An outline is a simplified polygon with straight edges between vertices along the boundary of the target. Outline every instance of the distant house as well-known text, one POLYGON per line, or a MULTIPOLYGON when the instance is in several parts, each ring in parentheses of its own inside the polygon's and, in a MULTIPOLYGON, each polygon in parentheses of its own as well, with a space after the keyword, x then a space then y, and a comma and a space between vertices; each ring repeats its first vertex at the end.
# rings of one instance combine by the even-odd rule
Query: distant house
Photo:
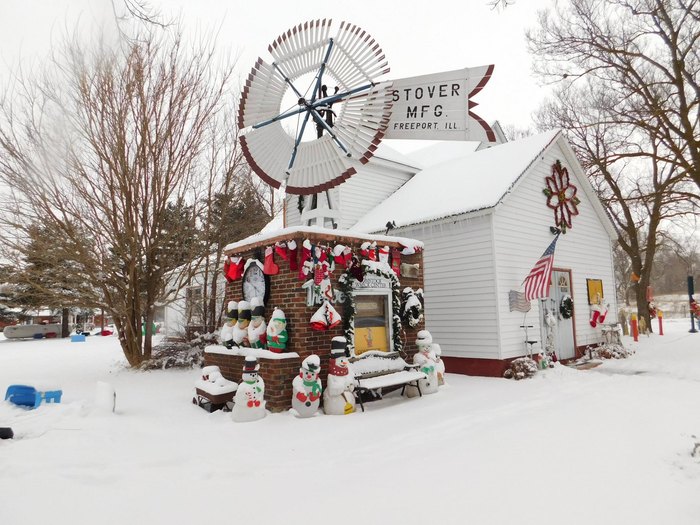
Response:
MULTIPOLYGON (((338 220, 342 227, 364 233, 384 232, 391 221, 396 225, 390 234, 417 239, 425 243, 425 293, 426 325, 442 348, 448 371, 482 375, 500 375, 511 359, 528 354, 530 349, 525 340, 537 341, 531 349, 539 353, 546 339, 545 314, 552 312, 557 322, 553 331, 555 351, 562 360, 580 355, 587 345, 601 342, 601 326, 589 323, 595 302, 611 305, 605 322, 617 321, 612 251, 614 229, 567 141, 560 131, 552 131, 484 149, 468 143, 440 143, 421 153, 419 161, 392 159, 383 169, 392 169, 394 175, 385 179, 379 174, 358 174, 336 189, 343 214, 338 220), (550 300, 532 302, 532 310, 526 315, 509 309, 509 292, 522 290, 523 280, 554 238, 549 228, 555 224, 555 216, 543 192, 557 162, 570 176, 569 197, 575 186, 578 214, 571 218, 571 228, 559 238, 555 251, 550 300), (560 307, 569 296, 573 304, 573 317, 566 319, 560 307)), ((287 226, 298 224, 302 217, 287 207, 287 226)))
MULTIPOLYGON (((202 316, 204 291, 203 287, 204 265, 200 272, 193 276, 189 284, 178 291, 173 300, 159 306, 155 322, 161 323, 160 333, 172 338, 190 338, 196 333, 202 333, 205 329, 202 316)), ((278 213, 258 234, 263 235, 269 232, 281 229, 283 220, 282 215, 278 213)), ((226 280, 222 274, 217 285, 217 297, 216 304, 223 309, 226 280)), ((216 270, 211 262, 210 271, 216 270)))

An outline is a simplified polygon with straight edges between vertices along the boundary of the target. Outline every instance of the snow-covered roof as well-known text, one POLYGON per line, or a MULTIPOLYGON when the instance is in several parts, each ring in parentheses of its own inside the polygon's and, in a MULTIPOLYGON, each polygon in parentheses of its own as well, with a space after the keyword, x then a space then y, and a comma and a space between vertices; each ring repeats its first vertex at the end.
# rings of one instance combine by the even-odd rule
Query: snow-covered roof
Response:
POLYGON ((406 155, 422 168, 426 169, 437 164, 446 162, 469 155, 477 150, 481 143, 477 141, 436 141, 432 144, 406 154, 406 155))
POLYGON ((382 231, 388 221, 394 221, 397 227, 434 220, 482 209, 494 207, 538 157, 561 133, 558 129, 474 152, 430 166, 415 175, 405 184, 356 223, 352 229, 358 232, 371 232, 382 231))
POLYGON ((381 159, 415 168, 420 168, 424 165, 418 165, 411 155, 408 155, 400 152, 386 144, 386 142, 381 142, 374 153, 373 159, 376 161, 377 159, 381 159))
POLYGON ((401 237, 384 235, 357 233, 357 231, 324 228, 319 226, 294 226, 264 233, 258 233, 236 242, 227 245, 223 250, 228 253, 234 252, 238 249, 249 246, 255 243, 262 243, 280 238, 291 239, 297 237, 301 234, 331 235, 337 237, 342 237, 356 239, 366 241, 375 241, 379 243, 395 243, 403 246, 422 250, 424 246, 423 242, 413 239, 401 237))

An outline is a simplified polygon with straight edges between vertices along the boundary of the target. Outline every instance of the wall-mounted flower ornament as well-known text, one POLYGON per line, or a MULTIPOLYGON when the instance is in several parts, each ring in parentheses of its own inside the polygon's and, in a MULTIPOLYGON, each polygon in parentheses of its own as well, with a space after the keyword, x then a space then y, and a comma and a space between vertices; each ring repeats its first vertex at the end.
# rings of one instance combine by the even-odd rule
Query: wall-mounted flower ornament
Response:
POLYGON ((577 196, 577 187, 572 184, 567 169, 563 167, 559 159, 552 165, 552 175, 545 178, 547 188, 542 189, 547 198, 547 206, 554 210, 555 225, 561 229, 563 234, 572 227, 572 217, 579 214, 578 205, 580 201, 577 196))

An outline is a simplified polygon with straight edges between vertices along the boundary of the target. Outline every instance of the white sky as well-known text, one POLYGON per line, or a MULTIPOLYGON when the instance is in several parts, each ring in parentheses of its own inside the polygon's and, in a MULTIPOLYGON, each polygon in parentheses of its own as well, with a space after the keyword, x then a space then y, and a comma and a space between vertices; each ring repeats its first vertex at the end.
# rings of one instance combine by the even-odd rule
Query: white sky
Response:
MULTIPOLYGON (((392 70, 384 79, 400 78, 495 63, 494 77, 476 99, 479 104, 476 112, 489 122, 498 119, 501 123, 526 127, 530 126, 530 116, 545 95, 546 89, 539 87, 530 74, 530 60, 523 37, 525 29, 534 25, 537 11, 550 5, 552 0, 520 0, 503 10, 491 10, 486 0, 375 2, 338 2, 311 0, 296 2, 257 2, 233 0, 150 0, 150 4, 167 15, 179 17, 188 35, 209 34, 219 30, 217 45, 223 53, 238 57, 238 73, 244 78, 258 56, 270 61, 266 46, 281 33, 303 21, 319 18, 332 18, 337 23, 343 20, 358 25, 370 33, 381 46, 392 70)), ((109 0, 2 0, 0 11, 0 79, 5 80, 20 65, 39 65, 51 46, 80 23, 82 33, 89 30, 113 31, 112 9, 109 0)))

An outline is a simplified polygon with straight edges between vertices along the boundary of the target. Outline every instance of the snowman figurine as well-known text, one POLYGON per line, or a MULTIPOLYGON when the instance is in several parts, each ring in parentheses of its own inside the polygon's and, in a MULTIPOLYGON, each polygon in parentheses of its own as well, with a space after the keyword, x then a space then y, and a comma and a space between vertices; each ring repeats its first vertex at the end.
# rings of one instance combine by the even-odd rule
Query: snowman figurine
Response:
POLYGON ((227 307, 226 315, 227 319, 220 331, 220 338, 221 342, 225 347, 230 349, 234 346, 233 337, 233 329, 237 322, 238 318, 238 304, 234 301, 229 301, 227 307))
POLYGON ((248 327, 248 340, 251 348, 265 348, 267 326, 264 317, 264 307, 262 299, 255 297, 251 299, 252 312, 251 313, 251 321, 248 327))
POLYGON ((320 369, 320 359, 318 355, 312 354, 303 360, 298 376, 293 379, 293 386, 292 408, 297 411, 298 416, 303 418, 314 416, 319 408, 322 391, 322 384, 319 377, 320 369))
POLYGON ((251 307, 248 301, 243 300, 238 303, 238 316, 237 321, 232 331, 233 336, 233 340, 236 345, 241 346, 248 342, 248 328, 251 318, 251 307))
POLYGON ((329 371, 326 388, 323 394, 323 405, 324 413, 332 415, 346 415, 355 411, 355 398, 353 393, 354 387, 354 376, 349 367, 349 363, 346 353, 346 341, 345 337, 340 336, 332 338, 331 349, 331 354, 329 364, 329 371))
POLYGON ((232 419, 236 422, 244 422, 253 421, 264 418, 266 415, 264 396, 264 382, 258 373, 260 366, 257 360, 254 356, 246 356, 242 374, 242 380, 236 391, 232 413, 232 419))
POLYGON ((275 353, 280 353, 285 352, 288 339, 288 334, 286 328, 286 318, 284 313, 280 308, 275 308, 272 315, 269 325, 267 327, 267 345, 269 350, 275 353))
MULTIPOLYGON (((420 393, 425 394, 431 394, 437 392, 438 388, 438 382, 437 359, 432 349, 432 335, 426 330, 421 330, 417 333, 416 342, 419 351, 413 356, 413 365, 419 365, 418 369, 426 374, 427 378, 419 380, 420 393)), ((416 387, 411 386, 406 388, 406 393, 408 397, 414 397, 420 395, 416 387)))

